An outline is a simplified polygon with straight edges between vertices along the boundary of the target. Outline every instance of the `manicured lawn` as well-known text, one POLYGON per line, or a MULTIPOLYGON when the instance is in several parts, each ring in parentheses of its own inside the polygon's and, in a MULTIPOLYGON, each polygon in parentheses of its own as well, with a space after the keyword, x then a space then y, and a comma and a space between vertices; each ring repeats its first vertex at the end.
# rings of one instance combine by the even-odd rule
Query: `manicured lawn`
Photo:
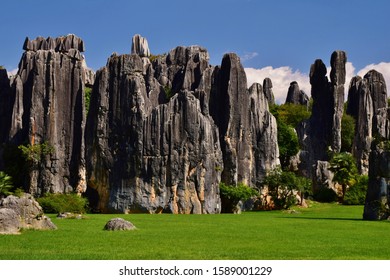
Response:
POLYGON ((332 259, 390 259, 390 221, 372 222, 361 220, 363 210, 362 206, 343 206, 335 204, 315 204, 306 209, 295 209, 300 213, 291 213, 284 211, 262 212, 249 212, 238 215, 223 214, 219 215, 97 215, 87 215, 87 219, 79 220, 74 219, 60 220, 50 216, 59 229, 54 231, 25 231, 19 235, 0 235, 0 259, 68 259, 72 260, 89 259, 95 260, 102 259, 181 259, 185 260, 210 259, 332 259), (120 232, 108 232, 103 230, 105 223, 113 217, 121 217, 132 222, 138 229, 134 231, 120 232))

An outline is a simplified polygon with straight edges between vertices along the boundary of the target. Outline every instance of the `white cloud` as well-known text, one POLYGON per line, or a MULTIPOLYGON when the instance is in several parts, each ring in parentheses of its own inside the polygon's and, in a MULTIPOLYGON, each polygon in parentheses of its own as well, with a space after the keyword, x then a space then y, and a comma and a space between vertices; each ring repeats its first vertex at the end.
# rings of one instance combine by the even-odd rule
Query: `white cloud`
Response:
POLYGON ((9 78, 17 74, 18 70, 18 68, 14 69, 10 71, 7 71, 7 72, 9 78))
POLYGON ((285 66, 277 68, 273 68, 272 65, 264 68, 259 69, 251 68, 244 68, 247 76, 248 86, 250 86, 256 82, 262 84, 265 78, 269 78, 272 80, 273 88, 273 92, 275 97, 276 103, 281 104, 285 102, 285 101, 290 83, 294 81, 298 82, 299 86, 301 90, 305 91, 306 94, 310 95, 310 88, 309 78, 308 74, 302 73, 299 70, 293 71, 291 67, 285 66))
POLYGON ((256 52, 245 52, 244 55, 240 56, 241 62, 244 62, 252 59, 258 56, 259 54, 256 52))
MULTIPOLYGON (((276 68, 269 66, 260 69, 250 68, 245 68, 246 76, 247 74, 248 87, 252 85, 255 82, 262 84, 264 79, 268 77, 272 80, 273 88, 273 92, 277 103, 280 104, 284 103, 286 98, 289 86, 292 81, 298 82, 300 89, 310 96, 311 88, 309 80, 309 74, 300 72, 299 70, 293 71, 291 67, 287 66, 276 68)), ((374 69, 383 74, 387 87, 390 87, 390 62, 382 62, 378 64, 371 64, 366 66, 357 72, 352 62, 347 62, 346 65, 345 99, 346 102, 350 82, 353 77, 357 75, 363 77, 369 70, 374 69)), ((328 78, 330 73, 330 67, 328 67, 328 78)))
POLYGON ((369 71, 373 69, 374 69, 379 72, 383 75, 386 83, 387 88, 389 91, 390 83, 390 62, 381 62, 378 64, 371 64, 366 66, 357 73, 358 76, 364 77, 365 74, 369 71))

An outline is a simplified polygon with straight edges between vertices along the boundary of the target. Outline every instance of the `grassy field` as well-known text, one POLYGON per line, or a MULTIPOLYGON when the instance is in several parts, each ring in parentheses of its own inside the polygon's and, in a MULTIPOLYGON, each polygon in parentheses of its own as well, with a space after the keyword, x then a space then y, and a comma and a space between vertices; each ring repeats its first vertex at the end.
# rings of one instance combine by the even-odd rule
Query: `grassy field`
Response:
POLYGON ((88 215, 82 220, 71 219, 61 220, 51 216, 58 229, 54 231, 36 231, 28 230, 19 235, 0 235, 0 259, 66 259, 70 260, 129 259, 154 260, 167 259, 198 260, 225 259, 239 260, 248 259, 285 259, 290 260, 309 259, 390 259, 390 221, 372 222, 361 220, 363 208, 359 206, 343 206, 335 204, 322 204, 315 203, 308 209, 296 209, 297 213, 292 213, 285 211, 261 212, 249 212, 238 215, 223 214, 219 215, 97 215, 88 215), (103 230, 105 223, 113 217, 121 217, 130 221, 138 228, 134 231, 120 232, 108 232, 103 230))

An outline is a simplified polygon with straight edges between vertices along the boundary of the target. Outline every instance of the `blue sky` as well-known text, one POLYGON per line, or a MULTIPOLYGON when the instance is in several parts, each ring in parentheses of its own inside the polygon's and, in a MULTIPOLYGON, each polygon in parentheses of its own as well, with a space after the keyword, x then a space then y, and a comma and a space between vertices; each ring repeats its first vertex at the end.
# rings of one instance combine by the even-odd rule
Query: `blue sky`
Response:
POLYGON ((295 1, 279 0, 267 1, 245 0, 202 0, 198 1, 172 0, 127 1, 123 0, 71 0, 65 1, 33 0, 16 0, 2 2, 1 9, 2 13, 0 27, 1 40, 0 63, 10 71, 16 69, 22 53, 22 47, 25 37, 50 36, 54 37, 72 33, 82 38, 86 46, 85 54, 88 66, 96 70, 105 65, 108 57, 114 52, 121 53, 130 53, 131 37, 135 34, 140 34, 148 39, 150 49, 153 54, 164 53, 179 45, 200 45, 206 47, 210 54, 210 62, 214 65, 220 64, 223 54, 227 52, 237 52, 247 70, 249 82, 260 81, 267 76, 272 76, 278 100, 285 98, 289 82, 296 79, 304 90, 310 92, 307 77, 311 63, 319 57, 329 66, 330 54, 335 50, 346 50, 349 62, 348 69, 351 76, 373 67, 384 74, 387 80, 390 75, 390 1, 382 0, 375 1, 305 0, 295 1))

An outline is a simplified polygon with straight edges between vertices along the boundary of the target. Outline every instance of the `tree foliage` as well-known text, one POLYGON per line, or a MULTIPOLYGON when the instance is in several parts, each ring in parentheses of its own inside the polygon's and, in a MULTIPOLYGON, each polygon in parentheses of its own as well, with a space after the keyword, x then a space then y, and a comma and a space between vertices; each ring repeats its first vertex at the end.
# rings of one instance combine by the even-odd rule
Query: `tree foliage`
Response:
POLYGON ((345 194, 343 204, 350 205, 364 205, 368 186, 369 177, 366 175, 358 175, 356 178, 356 183, 349 188, 347 190, 345 194))
POLYGON ((309 118, 311 114, 308 110, 306 106, 287 103, 282 105, 274 105, 270 107, 270 111, 275 117, 277 122, 278 132, 278 138, 279 154, 282 167, 285 168, 288 166, 291 157, 296 155, 299 150, 299 142, 298 137, 295 130, 299 123, 309 118))
POLYGON ((21 151, 23 156, 27 162, 36 163, 37 163, 41 160, 42 156, 48 155, 54 152, 54 147, 49 144, 49 143, 45 142, 44 143, 31 145, 32 144, 18 146, 18 147, 21 151))
POLYGON ((88 114, 90 106, 91 96, 92 92, 92 88, 86 86, 85 89, 85 97, 84 95, 85 100, 85 104, 86 114, 88 114))
POLYGON ((223 212, 233 212, 233 208, 240 202, 238 201, 245 201, 252 197, 257 196, 258 192, 254 189, 242 183, 238 183, 237 186, 227 185, 223 183, 220 183, 219 188, 220 186, 220 192, 223 204, 225 204, 226 205, 222 205, 223 209, 223 212))
POLYGON ((342 199, 344 199, 345 194, 348 187, 353 186, 356 182, 356 177, 358 173, 354 157, 349 153, 344 152, 340 153, 334 155, 330 162, 330 169, 334 174, 333 181, 339 183, 342 187, 342 199))
POLYGON ((272 198, 274 205, 275 209, 288 209, 293 205, 297 203, 297 194, 299 194, 302 200, 305 194, 311 193, 311 181, 306 178, 301 176, 297 176, 294 172, 284 171, 279 167, 271 171, 264 179, 262 185, 268 187, 268 193, 272 198))
POLYGON ((341 152, 351 152, 355 134, 355 119, 351 116, 347 114, 343 114, 343 116, 341 122, 341 152))
POLYGON ((274 115, 277 120, 282 122, 294 128, 295 128, 299 125, 298 124, 307 119, 310 117, 311 113, 307 108, 307 107, 303 105, 299 105, 290 103, 285 103, 287 104, 277 105, 273 105, 270 109, 271 113, 274 115))

